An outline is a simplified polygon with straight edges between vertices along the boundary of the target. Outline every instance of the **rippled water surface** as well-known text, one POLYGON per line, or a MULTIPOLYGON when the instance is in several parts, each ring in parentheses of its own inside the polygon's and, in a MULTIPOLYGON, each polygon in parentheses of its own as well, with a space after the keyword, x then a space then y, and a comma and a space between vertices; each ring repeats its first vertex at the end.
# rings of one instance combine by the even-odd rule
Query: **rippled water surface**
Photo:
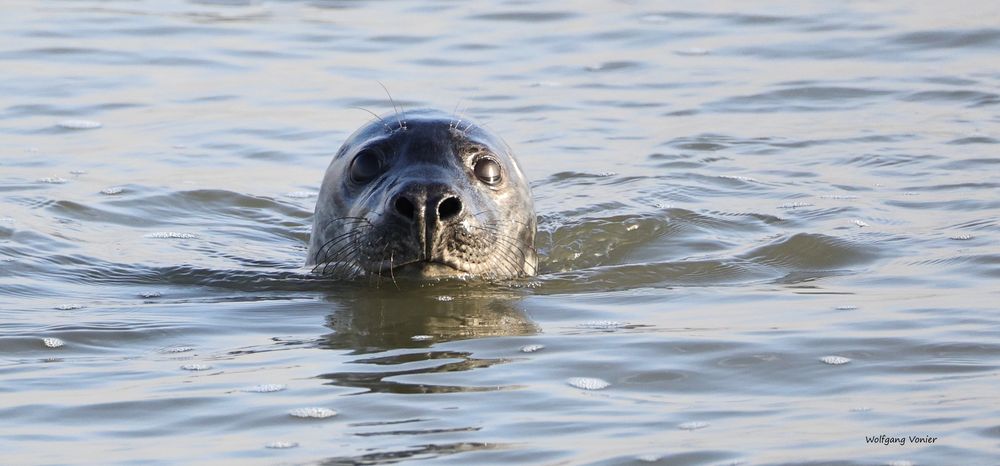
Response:
POLYGON ((1000 247, 1000 6, 995 2, 578 2, 571 7, 555 2, 181 1, 5 1, 0 28, 0 464, 372 464, 414 461, 459 464, 685 464, 1000 465, 1000 247), (540 276, 503 283, 372 284, 318 279, 302 268, 318 186, 328 161, 346 136, 376 113, 392 112, 381 81, 403 108, 435 107, 484 122, 512 146, 532 184, 539 221, 540 276))

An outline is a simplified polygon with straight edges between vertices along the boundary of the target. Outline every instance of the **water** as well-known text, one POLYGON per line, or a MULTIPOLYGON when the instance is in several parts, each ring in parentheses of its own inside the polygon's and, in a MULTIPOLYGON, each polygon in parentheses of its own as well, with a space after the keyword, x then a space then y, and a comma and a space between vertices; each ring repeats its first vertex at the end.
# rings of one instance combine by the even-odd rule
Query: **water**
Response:
POLYGON ((841 464, 1000 465, 1000 359, 998 177, 1000 7, 994 2, 657 2, 505 3, 310 1, 6 1, 0 32, 0 464, 366 464, 422 460, 444 464, 841 464), (317 185, 332 154, 349 133, 372 117, 361 109, 392 111, 379 80, 404 108, 435 107, 477 118, 512 145, 532 183, 539 217, 540 275, 532 280, 487 284, 443 283, 419 287, 321 281, 302 270, 317 185))

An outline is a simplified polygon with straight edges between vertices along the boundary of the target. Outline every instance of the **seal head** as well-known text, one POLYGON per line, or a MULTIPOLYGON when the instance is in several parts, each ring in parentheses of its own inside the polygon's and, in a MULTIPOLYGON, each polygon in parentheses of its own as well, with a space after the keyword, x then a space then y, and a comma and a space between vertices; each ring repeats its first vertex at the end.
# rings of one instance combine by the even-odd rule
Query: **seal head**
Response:
POLYGON ((529 185, 505 142, 475 123, 430 109, 382 116, 353 133, 335 155, 326 172, 317 200, 307 263, 315 272, 325 275, 348 277, 362 276, 475 277, 494 279, 535 275, 537 260, 534 244, 536 221, 529 185))

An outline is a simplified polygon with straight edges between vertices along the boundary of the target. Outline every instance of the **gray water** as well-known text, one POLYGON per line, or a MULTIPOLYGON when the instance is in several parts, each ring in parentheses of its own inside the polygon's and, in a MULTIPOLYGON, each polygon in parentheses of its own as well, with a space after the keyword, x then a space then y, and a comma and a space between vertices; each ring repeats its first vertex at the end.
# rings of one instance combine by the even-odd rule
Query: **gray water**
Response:
POLYGON ((1000 154, 1000 4, 993 2, 642 2, 555 2, 170 1, 4 1, 0 34, 0 464, 497 464, 677 464, 1000 465, 1000 295, 1000 154), (403 108, 434 107, 479 120, 510 143, 532 183, 539 220, 539 277, 496 283, 346 283, 312 277, 303 268, 313 206, 324 169, 344 138, 375 113, 393 112, 380 81, 403 108))

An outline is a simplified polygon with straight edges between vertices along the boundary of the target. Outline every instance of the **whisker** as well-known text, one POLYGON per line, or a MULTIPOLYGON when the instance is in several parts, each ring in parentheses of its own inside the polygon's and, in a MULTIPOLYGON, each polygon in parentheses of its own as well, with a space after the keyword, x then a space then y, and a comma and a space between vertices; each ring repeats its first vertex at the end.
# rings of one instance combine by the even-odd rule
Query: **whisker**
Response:
POLYGON ((387 123, 380 116, 368 109, 358 106, 353 106, 349 108, 352 108, 362 110, 374 116, 377 120, 381 122, 387 132, 391 132, 391 130, 387 123))
POLYGON ((399 123, 399 130, 406 130, 405 114, 405 110, 400 103, 397 109, 397 104, 394 100, 386 86, 381 81, 377 80, 376 81, 383 89, 387 95, 393 107, 397 120, 399 123))

